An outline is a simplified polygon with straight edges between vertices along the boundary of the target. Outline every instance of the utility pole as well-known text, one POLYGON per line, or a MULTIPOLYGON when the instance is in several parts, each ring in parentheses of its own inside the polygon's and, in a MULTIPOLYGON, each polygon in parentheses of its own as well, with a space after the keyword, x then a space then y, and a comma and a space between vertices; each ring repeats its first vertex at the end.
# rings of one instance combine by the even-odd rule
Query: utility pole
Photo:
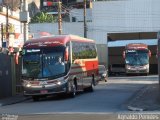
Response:
POLYGON ((158 75, 159 79, 158 77, 159 81, 159 86, 160 84, 160 39, 158 39, 158 46, 157 51, 158 63, 158 75))
MULTIPOLYGON (((28 41, 28 24, 27 26, 28 22, 24 22, 24 30, 23 28, 24 36, 24 43, 27 39, 28 41)), ((27 2, 26 0, 23 0, 23 12, 27 12, 28 11, 28 7, 27 2)))
POLYGON ((8 13, 9 11, 8 0, 7 1, 6 5, 7 3, 6 8, 6 46, 9 47, 8 44, 9 46, 9 36, 8 27, 9 23, 8 25, 9 21, 9 17, 8 13))
POLYGON ((58 4, 58 34, 61 35, 62 33, 62 23, 61 10, 61 4, 62 4, 60 0, 55 1, 57 2, 45 1, 43 2, 43 6, 57 6, 58 4))
POLYGON ((84 4, 84 37, 87 38, 87 30, 86 17, 86 0, 83 0, 84 4))
POLYGON ((1 23, 1 43, 2 47, 4 47, 3 44, 3 37, 4 33, 3 28, 3 23, 1 23))
POLYGON ((158 75, 159 79, 158 77, 159 81, 159 87, 160 85, 160 32, 157 32, 157 37, 158 41, 157 50, 158 64, 158 75))
MULTIPOLYGON (((24 11, 23 10, 23 2, 24 1, 20 0, 20 12, 24 11)), ((20 29, 21 33, 23 33, 22 27, 23 25, 21 21, 20 26, 21 26, 20 29)))
POLYGON ((62 33, 62 23, 61 10, 61 4, 60 0, 58 0, 58 32, 60 36, 62 33))

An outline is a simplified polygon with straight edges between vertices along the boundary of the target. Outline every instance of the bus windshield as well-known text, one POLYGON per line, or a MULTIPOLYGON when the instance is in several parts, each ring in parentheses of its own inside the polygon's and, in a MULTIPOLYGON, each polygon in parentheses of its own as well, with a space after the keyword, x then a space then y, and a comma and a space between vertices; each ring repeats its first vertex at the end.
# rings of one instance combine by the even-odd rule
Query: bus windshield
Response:
POLYGON ((64 75, 65 71, 64 58, 64 47, 53 47, 55 48, 50 48, 32 49, 23 49, 22 66, 22 75, 23 77, 38 78, 56 78, 61 76, 64 75))
POLYGON ((132 50, 130 51, 126 51, 126 59, 125 60, 126 64, 131 65, 144 65, 149 64, 149 58, 148 51, 146 50, 132 50))

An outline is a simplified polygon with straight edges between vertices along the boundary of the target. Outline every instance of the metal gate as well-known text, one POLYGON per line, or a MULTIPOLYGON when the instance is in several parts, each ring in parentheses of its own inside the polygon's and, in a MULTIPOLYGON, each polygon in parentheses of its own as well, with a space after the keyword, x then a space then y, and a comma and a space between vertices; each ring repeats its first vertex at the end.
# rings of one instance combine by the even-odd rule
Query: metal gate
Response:
POLYGON ((15 64, 15 55, 8 55, 0 53, 0 98, 3 98, 13 96, 17 94, 21 94, 23 92, 23 88, 22 87, 20 78, 21 72, 21 61, 19 57, 19 64, 15 64))
POLYGON ((11 58, 12 60, 11 56, 6 55, 4 54, 0 54, 0 98, 2 98, 12 96, 12 72, 11 67, 12 65, 11 58))

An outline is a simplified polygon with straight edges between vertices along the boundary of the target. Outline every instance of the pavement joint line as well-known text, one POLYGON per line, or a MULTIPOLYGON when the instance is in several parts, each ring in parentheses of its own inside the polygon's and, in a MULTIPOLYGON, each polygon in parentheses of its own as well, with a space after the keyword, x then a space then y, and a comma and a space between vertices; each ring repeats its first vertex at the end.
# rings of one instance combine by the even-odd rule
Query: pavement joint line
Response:
MULTIPOLYGON (((69 115, 73 114, 77 115, 75 114, 80 115, 93 115, 91 114, 96 115, 105 115, 110 114, 114 114, 117 112, 99 112, 101 113, 95 112, 48 112, 46 113, 35 113, 31 114, 33 113, 25 114, 20 114, 21 116, 25 115, 24 116, 36 115, 34 116, 39 115, 51 115, 49 114, 54 115, 59 115, 57 114, 62 115, 69 115)), ((118 112, 117 113, 118 115, 118 112)))
POLYGON ((136 111, 144 111, 144 109, 142 108, 134 107, 130 106, 126 107, 129 109, 127 110, 136 111))

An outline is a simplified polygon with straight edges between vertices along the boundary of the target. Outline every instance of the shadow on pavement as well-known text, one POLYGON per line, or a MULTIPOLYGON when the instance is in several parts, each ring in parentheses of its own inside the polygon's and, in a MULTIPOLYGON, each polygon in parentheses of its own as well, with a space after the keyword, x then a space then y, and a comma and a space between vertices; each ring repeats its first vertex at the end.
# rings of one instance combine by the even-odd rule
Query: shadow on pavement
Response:
POLYGON ((160 110, 160 88, 159 84, 149 84, 142 88, 133 95, 128 101, 125 105, 127 106, 128 110, 135 111, 149 111, 160 110))

